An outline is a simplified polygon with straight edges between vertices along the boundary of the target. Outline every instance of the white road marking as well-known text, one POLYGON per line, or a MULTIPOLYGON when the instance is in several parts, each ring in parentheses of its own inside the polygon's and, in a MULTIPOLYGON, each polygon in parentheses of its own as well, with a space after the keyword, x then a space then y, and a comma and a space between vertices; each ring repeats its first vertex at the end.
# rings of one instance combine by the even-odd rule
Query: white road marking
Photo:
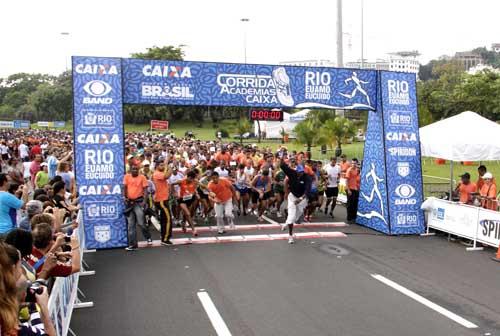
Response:
POLYGON ((467 328, 478 328, 478 326, 471 322, 442 307, 436 304, 412 291, 386 278, 381 275, 375 274, 371 274, 372 277, 392 288, 409 297, 420 303, 441 314, 461 325, 467 328))
POLYGON ((230 336, 232 335, 229 330, 210 297, 207 292, 203 291, 197 293, 198 297, 202 304, 216 332, 218 336, 230 336))

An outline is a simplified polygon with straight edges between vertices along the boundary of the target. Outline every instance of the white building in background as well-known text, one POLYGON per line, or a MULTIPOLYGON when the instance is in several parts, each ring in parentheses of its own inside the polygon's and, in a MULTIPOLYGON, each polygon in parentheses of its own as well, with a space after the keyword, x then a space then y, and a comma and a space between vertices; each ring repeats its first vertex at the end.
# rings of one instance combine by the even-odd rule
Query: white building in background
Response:
POLYGON ((492 66, 481 64, 479 64, 475 66, 470 68, 469 69, 467 72, 469 74, 474 75, 486 70, 489 71, 496 73, 500 73, 500 69, 493 68, 492 66))
POLYGON ((354 62, 347 62, 345 67, 352 68, 360 68, 374 70, 388 70, 393 71, 413 73, 418 74, 420 66, 418 59, 419 54, 418 51, 404 51, 402 52, 390 53, 388 59, 377 59, 375 62, 365 61, 363 63, 359 60, 354 62))
POLYGON ((419 62, 417 58, 420 56, 419 52, 415 50, 416 51, 406 51, 391 53, 389 55, 390 69, 388 70, 395 71, 413 73, 418 74, 420 66, 419 62))
POLYGON ((363 64, 360 60, 353 62, 347 62, 346 64, 346 68, 352 68, 376 70, 390 70, 390 65, 389 61, 381 59, 378 59, 374 62, 364 61, 363 64))
POLYGON ((497 53, 500 53, 500 43, 493 43, 492 46, 492 50, 497 53))

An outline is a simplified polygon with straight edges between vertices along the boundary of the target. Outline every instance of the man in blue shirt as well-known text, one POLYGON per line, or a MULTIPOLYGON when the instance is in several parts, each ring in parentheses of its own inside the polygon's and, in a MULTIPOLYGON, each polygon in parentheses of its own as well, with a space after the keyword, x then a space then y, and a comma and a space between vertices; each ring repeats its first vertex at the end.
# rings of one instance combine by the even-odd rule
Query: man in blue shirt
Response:
POLYGON ((10 215, 9 214, 10 209, 19 209, 23 207, 26 202, 28 198, 29 187, 25 184, 23 187, 22 199, 19 199, 12 194, 8 192, 9 182, 6 174, 0 173, 0 235, 6 234, 11 230, 15 228, 10 215))

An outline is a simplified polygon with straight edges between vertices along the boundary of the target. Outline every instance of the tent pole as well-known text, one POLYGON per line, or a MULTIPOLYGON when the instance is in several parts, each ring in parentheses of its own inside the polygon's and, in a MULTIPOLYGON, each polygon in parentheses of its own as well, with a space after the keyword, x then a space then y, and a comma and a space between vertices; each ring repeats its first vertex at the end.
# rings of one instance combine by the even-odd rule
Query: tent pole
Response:
POLYGON ((450 160, 450 193, 449 200, 452 201, 453 201, 453 196, 452 198, 453 192, 453 160, 450 160))

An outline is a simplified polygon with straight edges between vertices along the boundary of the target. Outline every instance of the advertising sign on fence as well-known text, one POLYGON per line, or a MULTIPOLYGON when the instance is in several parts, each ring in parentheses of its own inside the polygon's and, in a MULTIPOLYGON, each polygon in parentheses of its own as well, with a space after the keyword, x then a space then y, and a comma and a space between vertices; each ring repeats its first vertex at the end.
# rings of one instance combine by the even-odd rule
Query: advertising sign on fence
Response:
POLYGON ((14 126, 14 122, 12 121, 0 121, 0 128, 13 128, 14 126))
POLYGON ((313 107, 373 110, 376 105, 376 72, 371 70, 361 70, 315 67, 297 67, 293 66, 217 63, 128 59, 123 59, 124 95, 124 103, 141 104, 200 105, 272 107, 289 107, 304 108, 313 107))
POLYGON ((169 122, 168 121, 156 120, 151 120, 150 126, 151 130, 168 130, 169 126, 169 122))
POLYGON ((123 126, 121 60, 116 58, 73 57, 74 131, 76 181, 83 213, 83 220, 86 237, 86 248, 110 248, 127 246, 127 230, 123 210, 124 206, 123 202, 122 189, 124 170, 124 142, 123 126))
POLYGON ((479 213, 478 228, 478 233, 477 240, 483 243, 496 247, 500 246, 500 212, 482 209, 481 209, 479 213))

